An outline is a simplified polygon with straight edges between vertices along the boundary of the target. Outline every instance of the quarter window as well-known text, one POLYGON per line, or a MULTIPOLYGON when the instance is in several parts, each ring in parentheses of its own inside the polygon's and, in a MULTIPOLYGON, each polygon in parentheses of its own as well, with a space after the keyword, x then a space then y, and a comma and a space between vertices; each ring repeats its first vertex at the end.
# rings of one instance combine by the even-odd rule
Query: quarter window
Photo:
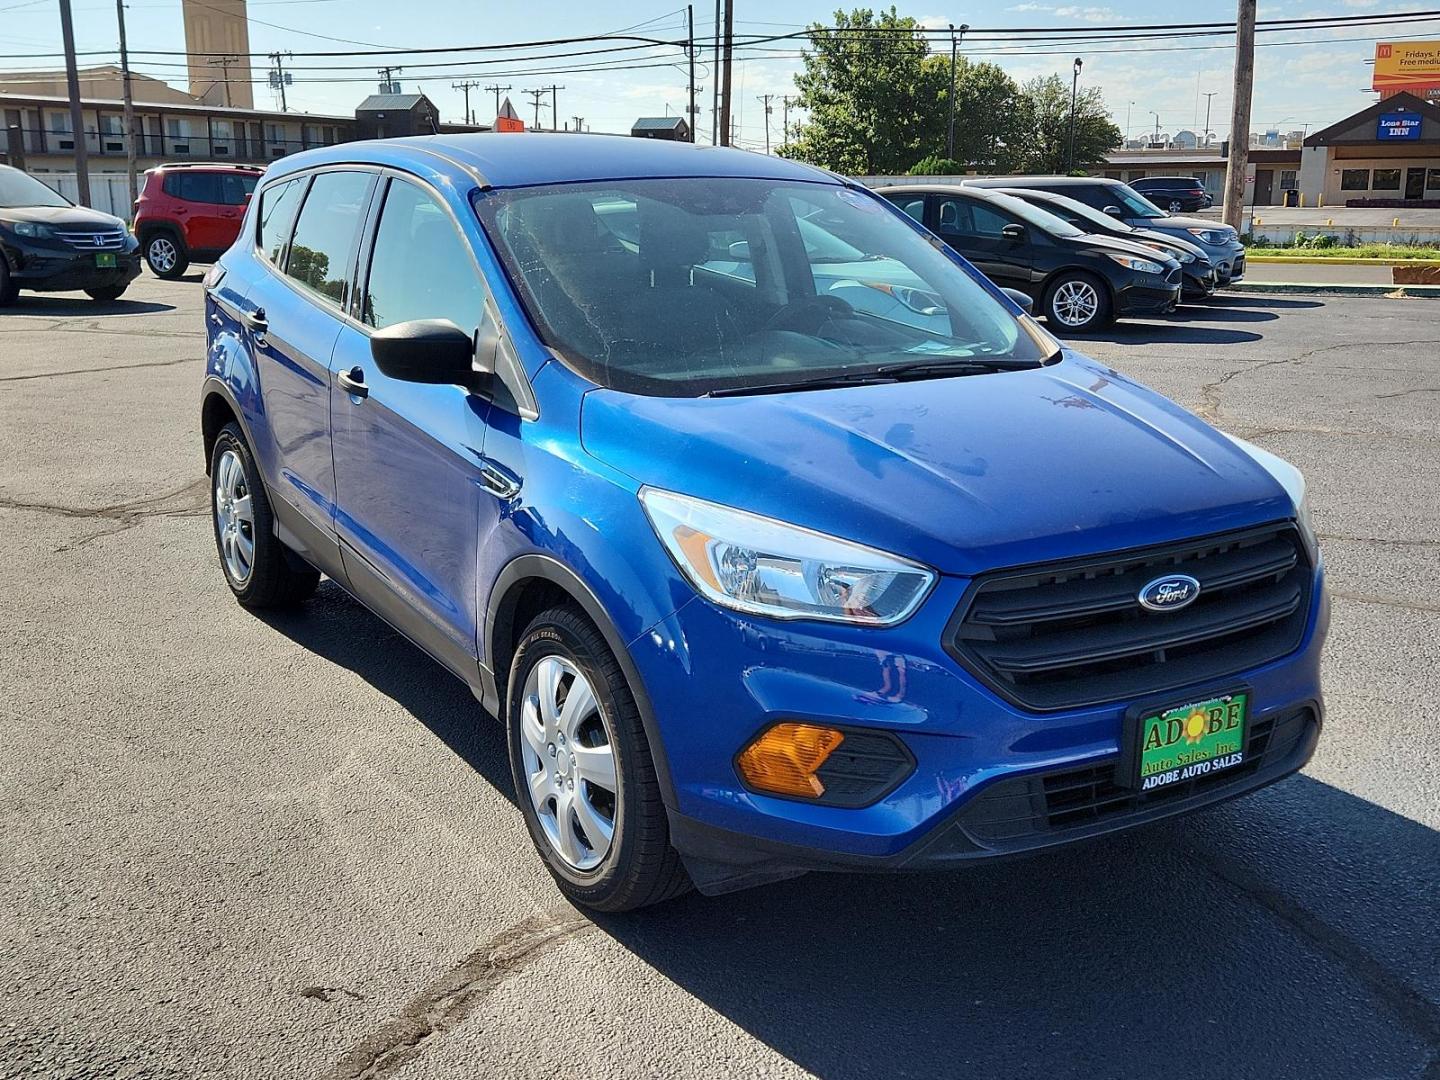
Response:
POLYGON ((340 308, 344 305, 357 232, 373 177, 370 173, 342 171, 318 174, 312 182, 297 221, 284 268, 288 276, 321 298, 340 308))
POLYGON ((417 319, 447 319, 467 332, 473 332, 483 320, 484 294, 468 246, 445 211, 432 197, 415 185, 399 179, 390 182, 376 235, 362 317, 366 324, 378 329, 417 319))
POLYGON ((305 178, 296 178, 268 188, 262 193, 259 217, 259 233, 257 237, 257 247, 277 266, 281 264, 283 253, 305 185, 305 178))
POLYGON ((1346 191, 1367 190, 1370 186, 1370 172, 1366 169, 1346 169, 1341 171, 1341 189, 1346 191))

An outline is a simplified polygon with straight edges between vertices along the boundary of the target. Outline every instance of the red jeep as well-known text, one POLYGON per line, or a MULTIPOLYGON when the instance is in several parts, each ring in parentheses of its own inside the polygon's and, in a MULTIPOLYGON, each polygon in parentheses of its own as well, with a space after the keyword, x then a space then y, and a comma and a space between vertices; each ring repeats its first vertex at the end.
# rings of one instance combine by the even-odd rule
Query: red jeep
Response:
POLYGON ((192 262, 213 262, 230 247, 238 234, 246 206, 264 170, 261 166, 220 163, 178 163, 160 165, 146 172, 144 185, 135 205, 134 231, 151 271, 163 279, 179 278, 192 262))

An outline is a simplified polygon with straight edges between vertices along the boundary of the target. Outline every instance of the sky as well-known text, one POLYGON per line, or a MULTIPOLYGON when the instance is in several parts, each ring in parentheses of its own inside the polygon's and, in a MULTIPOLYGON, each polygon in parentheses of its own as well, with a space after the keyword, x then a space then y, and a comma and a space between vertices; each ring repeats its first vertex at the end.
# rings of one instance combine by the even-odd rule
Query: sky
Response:
MULTIPOLYGON (((251 51, 323 51, 358 48, 493 44, 621 31, 668 39, 684 38, 686 17, 673 0, 615 0, 607 4, 538 0, 501 4, 456 0, 249 0, 251 51)), ((1017 80, 1056 72, 1068 80, 1075 56, 1084 59, 1081 86, 1100 86, 1116 124, 1137 138, 1158 125, 1162 133, 1204 129, 1207 92, 1212 92, 1210 128, 1221 139, 1228 133, 1234 51, 1223 37, 1130 43, 1067 42, 1043 48, 1003 42, 962 46, 962 53, 999 64, 1017 80)), ((679 50, 651 50, 566 60, 565 65, 603 61, 645 63, 645 69, 529 75, 523 70, 559 65, 516 62, 512 53, 486 65, 449 63, 427 69, 408 67, 396 76, 405 91, 424 91, 447 119, 462 119, 464 98, 451 84, 465 78, 511 86, 509 94, 528 124, 535 115, 524 90, 557 83, 561 122, 579 115, 592 131, 625 131, 638 115, 683 114, 687 79, 679 50)), ((1369 65, 1376 40, 1440 37, 1439 20, 1403 25, 1261 35, 1260 41, 1301 41, 1299 45, 1258 47, 1251 130, 1315 130, 1371 103, 1369 65)), ((931 26, 967 23, 977 28, 1103 26, 1233 19, 1233 10, 1169 0, 1114 0, 1104 5, 996 0, 965 6, 943 0, 919 0, 898 10, 931 26)), ((770 139, 779 141, 782 96, 795 94, 793 76, 800 66, 794 43, 781 42, 736 63, 734 78, 740 145, 763 149, 767 122, 760 95, 773 94, 770 139)), ((296 81, 288 92, 290 110, 350 115, 361 98, 376 89, 378 58, 296 59, 288 63, 296 81), (354 65, 347 71, 306 71, 318 65, 354 65)), ((57 0, 0 0, 0 54, 58 52, 61 44, 57 0)), ((736 34, 783 34, 832 17, 835 0, 735 0, 736 34)), ((130 49, 184 50, 179 0, 129 0, 126 17, 130 49)), ((1260 20, 1420 10, 1423 6, 1391 0, 1260 0, 1260 20)), ((73 0, 78 51, 117 49, 116 7, 105 0, 73 0)), ((136 56, 135 69, 184 87, 183 59, 136 56)), ((702 142, 710 136, 712 66, 702 51, 697 71, 702 142)), ((702 0, 695 12, 697 39, 709 40, 714 30, 714 2, 702 0)), ((60 59, 0 58, 0 70, 61 68, 60 59)), ((486 123, 494 114, 493 93, 471 91, 476 118, 486 123)), ((277 101, 263 81, 255 87, 256 107, 275 107, 277 101)), ((548 95, 542 118, 549 125, 548 95)), ((470 54, 491 61, 496 54, 470 54)))

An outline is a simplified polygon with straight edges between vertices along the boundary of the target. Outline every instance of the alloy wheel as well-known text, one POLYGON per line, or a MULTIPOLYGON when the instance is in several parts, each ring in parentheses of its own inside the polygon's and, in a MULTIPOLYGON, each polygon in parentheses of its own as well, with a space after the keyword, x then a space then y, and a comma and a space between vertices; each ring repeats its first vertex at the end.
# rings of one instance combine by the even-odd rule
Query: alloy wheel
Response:
POLYGON ((619 789, 610 728, 591 684, 574 664, 559 655, 544 655, 528 673, 523 691, 520 721, 522 754, 528 797, 551 848, 572 868, 586 872, 599 867, 610 850, 619 811, 619 789))
POLYGON ((175 267, 177 256, 177 251, 173 242, 164 236, 154 238, 150 243, 147 252, 148 259, 154 269, 159 273, 168 273, 175 267))
POLYGON ((244 586, 253 571, 255 555, 255 540, 253 503, 247 484, 243 464, 236 450, 228 449, 222 455, 215 470, 214 509, 216 527, 226 571, 236 586, 244 586))
POLYGON ((1072 327, 1081 326, 1093 319, 1099 309, 1100 299, 1098 292, 1092 284, 1083 280, 1071 280, 1063 283, 1057 288, 1052 303, 1053 312, 1062 324, 1072 327))

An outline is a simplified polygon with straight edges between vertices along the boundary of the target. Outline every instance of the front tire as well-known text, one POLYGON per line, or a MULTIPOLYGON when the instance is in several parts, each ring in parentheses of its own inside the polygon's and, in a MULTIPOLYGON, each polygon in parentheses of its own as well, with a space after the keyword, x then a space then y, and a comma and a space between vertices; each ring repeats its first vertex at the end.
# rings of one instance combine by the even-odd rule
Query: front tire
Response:
POLYGON ((18 296, 19 289, 12 278, 4 255, 0 253, 0 308, 12 305, 18 296))
POLYGON ((156 276, 166 280, 174 280, 182 276, 188 268, 189 260, 180 243, 169 232, 161 232, 150 235, 145 244, 145 260, 151 270, 156 276))
POLYGON ((210 477, 212 513, 215 540, 226 582, 240 604, 252 608, 289 607, 310 597, 316 589, 320 574, 309 566, 300 567, 298 557, 288 553, 274 531, 273 514, 258 469, 238 424, 229 423, 220 431, 212 451, 210 477))
POLYGON ((620 667, 598 630, 575 608, 564 606, 547 610, 535 618, 523 634, 512 665, 507 702, 509 749, 516 794, 531 838, 560 890, 573 902, 597 910, 615 912, 645 907, 684 893, 691 885, 676 851, 670 846, 667 820, 650 751, 634 697, 620 667))
POLYGON ((97 301, 104 302, 111 302, 116 300, 128 289, 128 282, 126 285, 114 286, 104 288, 84 290, 88 296, 97 301))
POLYGON ((1044 307, 1046 318, 1050 325, 1066 332, 1083 333, 1102 327, 1111 319, 1111 308, 1108 290, 1101 280, 1088 273, 1072 271, 1061 274, 1046 291, 1044 307))

